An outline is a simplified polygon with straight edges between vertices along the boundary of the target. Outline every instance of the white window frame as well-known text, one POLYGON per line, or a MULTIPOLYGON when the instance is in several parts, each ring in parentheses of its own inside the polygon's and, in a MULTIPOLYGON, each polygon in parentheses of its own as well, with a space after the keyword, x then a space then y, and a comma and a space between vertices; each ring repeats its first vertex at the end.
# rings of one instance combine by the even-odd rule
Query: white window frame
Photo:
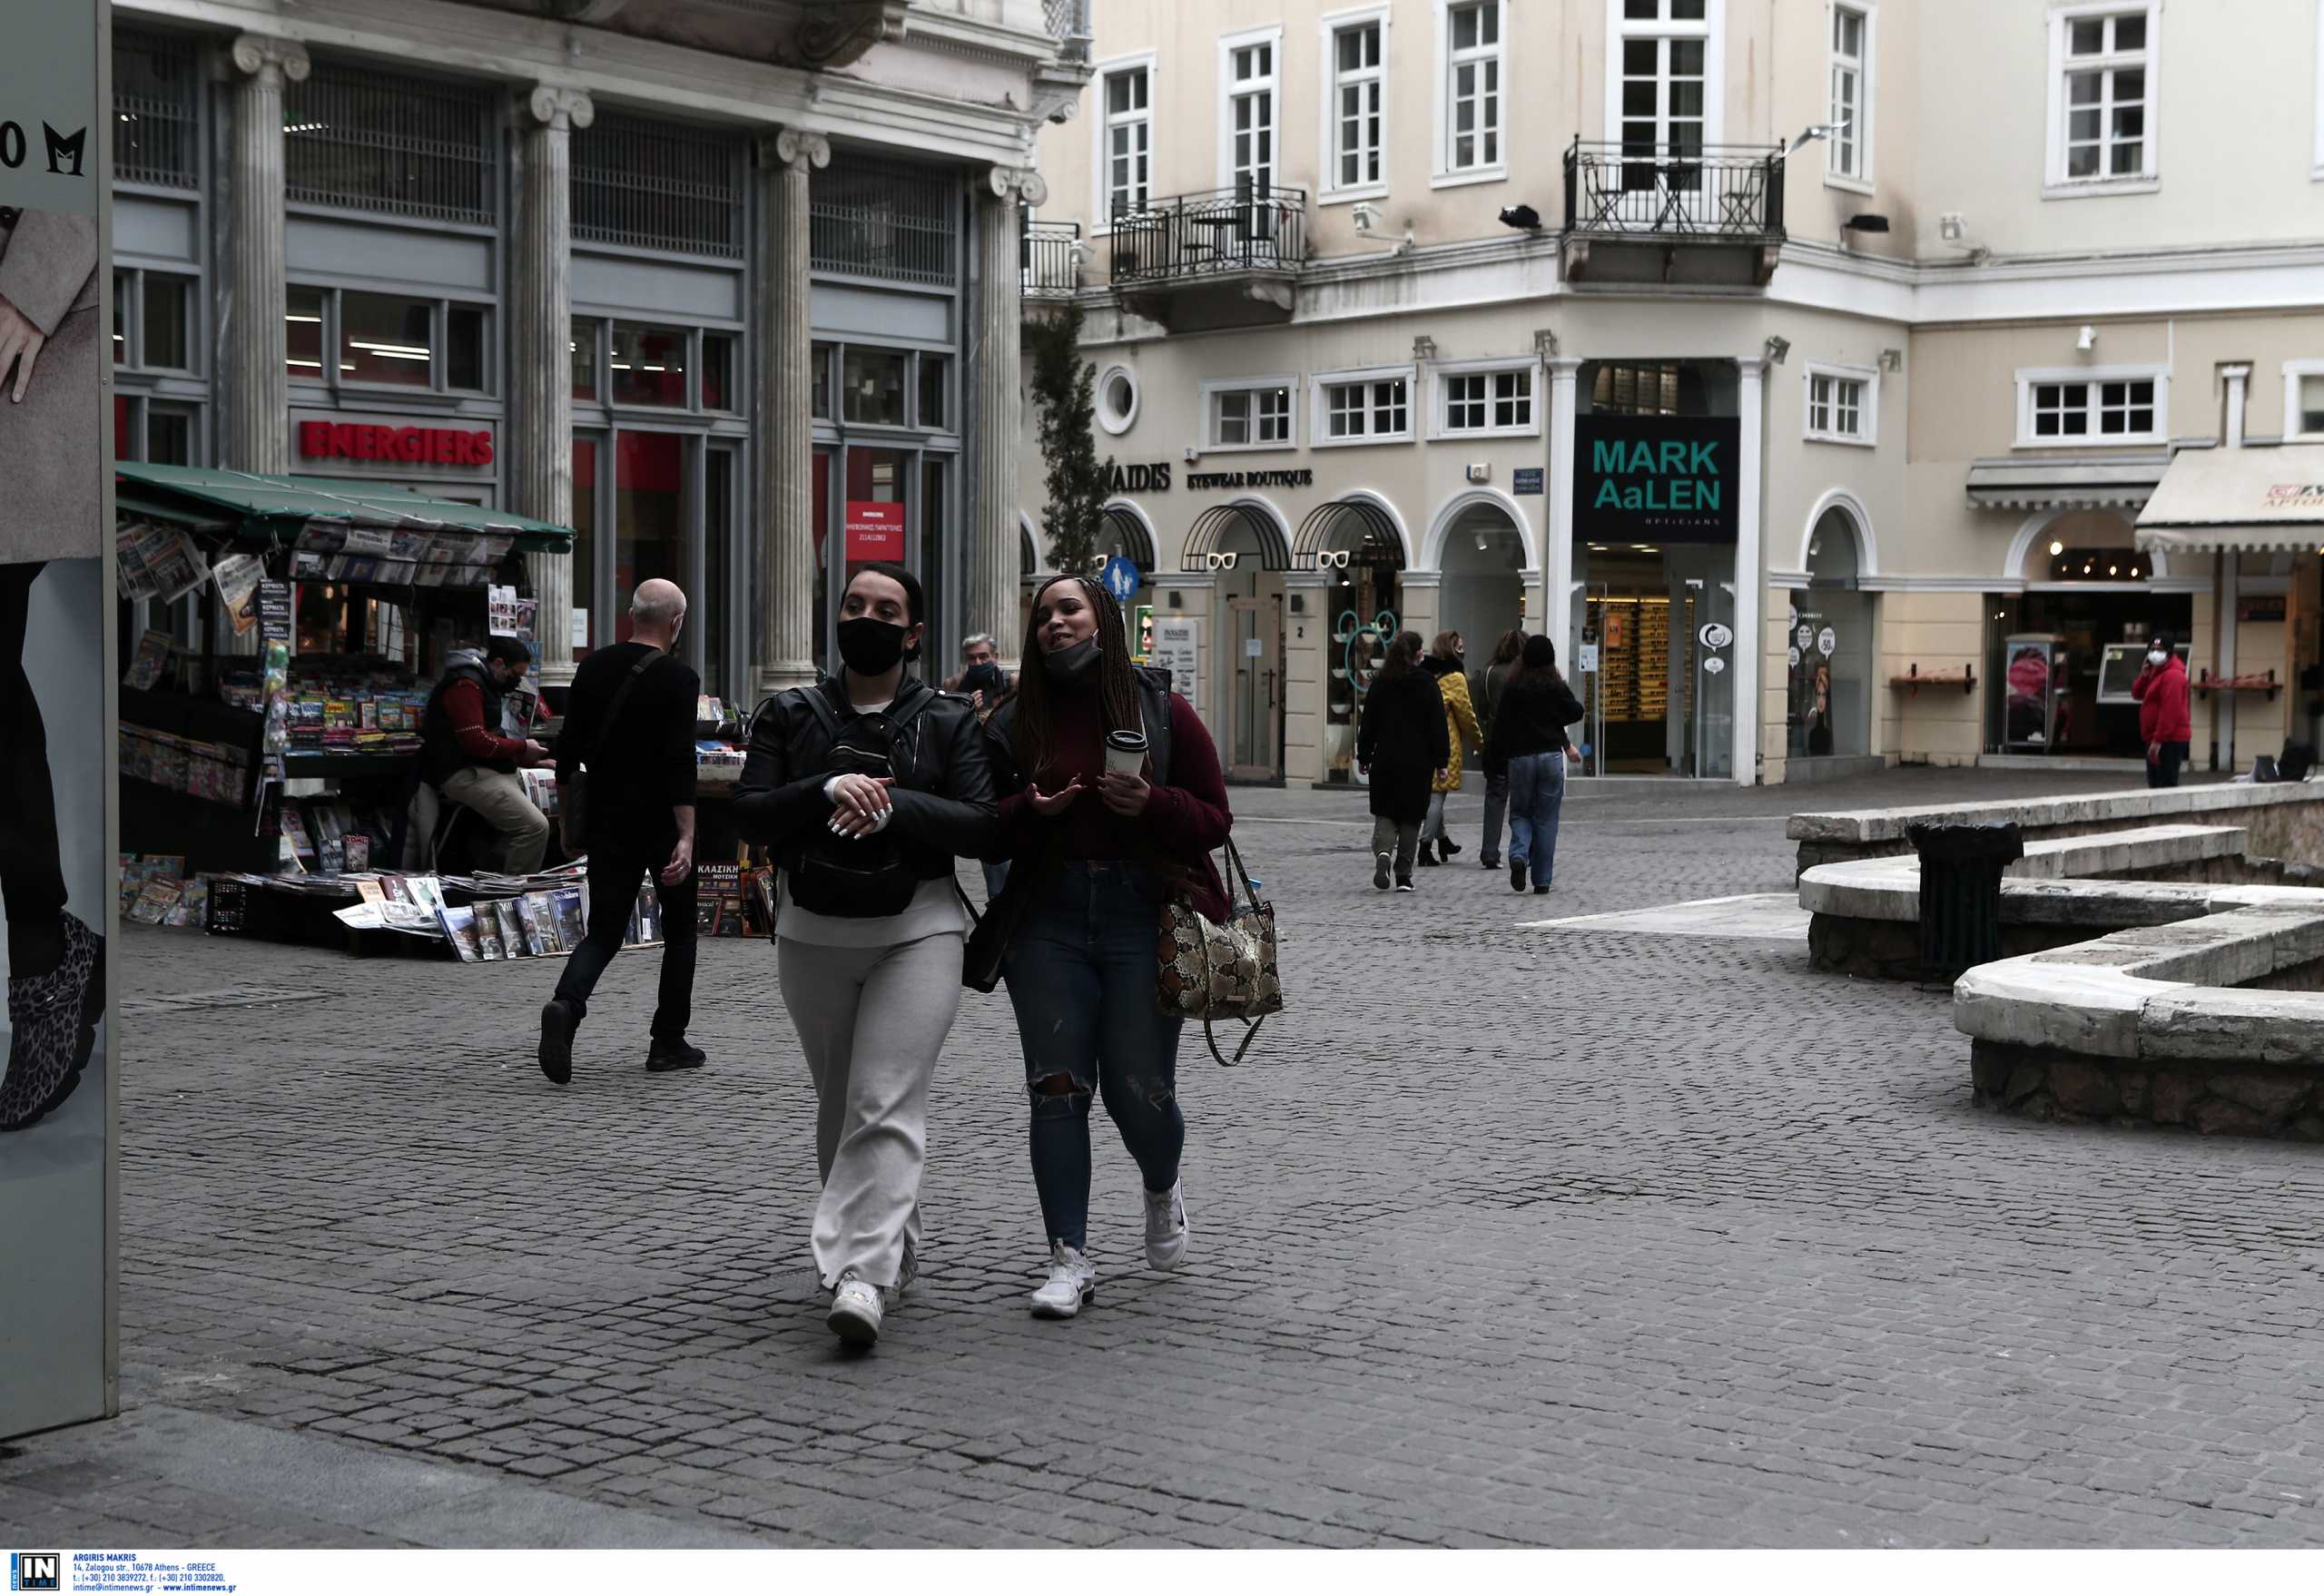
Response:
POLYGON ((2324 359, 2286 360, 2282 365, 2284 389, 2284 415, 2281 435, 2285 441, 2324 441, 2324 430, 2304 431, 2299 429, 2299 389, 2303 379, 2312 377, 2324 378, 2324 359))
POLYGON ((1284 27, 1275 25, 1218 38, 1217 188, 1232 190, 1236 182, 1234 145, 1233 105, 1239 94, 1264 92, 1267 96, 1269 155, 1265 163, 1271 189, 1282 187, 1284 101, 1284 27), (1260 46, 1268 47, 1270 70, 1265 75, 1239 84, 1232 75, 1234 54, 1239 50, 1260 46))
POLYGON ((1326 15, 1319 20, 1319 42, 1322 59, 1321 120, 1318 148, 1323 155, 1323 173, 1316 186, 1318 204, 1381 198, 1389 192, 1389 171, 1394 146, 1392 116, 1392 78, 1389 69, 1393 44, 1390 6, 1382 5, 1326 15), (1367 73, 1354 81, 1376 82, 1380 98, 1381 141, 1379 150, 1380 179, 1344 186, 1339 182, 1340 161, 1338 97, 1342 81, 1337 65, 1337 37, 1343 31, 1376 25, 1381 36, 1381 64, 1375 75, 1367 73))
MULTIPOLYGON (((1300 448, 1301 379, 1295 373, 1204 380, 1200 386, 1199 435, 1203 439, 1203 452, 1236 453, 1291 450, 1300 448), (1242 443, 1226 443, 1218 440, 1218 401, 1221 396, 1242 392, 1253 393, 1279 388, 1286 391, 1285 436, 1282 440, 1257 440, 1242 443)), ((1254 407, 1253 420, 1256 431, 1256 410, 1254 407)))
MULTIPOLYGON (((2045 199, 2069 199, 2155 192, 2160 187, 2160 53, 2162 0, 2087 0, 2083 3, 2053 7, 2049 14, 2049 58, 2046 87, 2045 199), (2076 21, 2143 11, 2146 22, 2146 41, 2142 56, 2144 74, 2142 171, 2135 175, 2071 179, 2066 176, 2068 107, 2065 83, 2069 68, 2066 48, 2071 25, 2076 21)), ((2109 56, 2098 58, 2112 63, 2119 58, 2109 56)))
MULTIPOLYGON (((1827 101, 1831 98, 1832 76, 1846 64, 1856 73, 1856 113, 1852 127, 1857 170, 1853 173, 1838 171, 1834 164, 1839 153, 1840 138, 1837 133, 1827 141, 1824 186, 1869 195, 1875 192, 1873 143, 1877 14, 1876 0, 1828 0, 1826 12, 1826 36, 1827 43, 1827 101), (1852 64, 1839 54, 1834 37, 1837 30, 1837 14, 1842 11, 1852 12, 1862 19, 1861 54, 1852 64)), ((1827 119, 1837 111, 1837 103, 1827 103, 1827 119)))
POLYGON ((1807 441, 1869 448, 1876 447, 1879 373, 1876 369, 1811 360, 1805 365, 1802 380, 1802 437, 1807 441), (1829 428, 1818 429, 1814 424, 1814 388, 1818 377, 1837 382, 1851 381, 1862 384, 1862 397, 1858 409, 1858 430, 1851 434, 1829 428))
POLYGON ((2167 366, 2147 364, 2018 369, 2014 374, 2017 389, 2017 448, 2083 449, 2163 443, 2170 438, 2169 406, 2170 373, 2167 366), (2092 429, 2079 436, 2037 437, 2034 429, 2034 396, 2035 386, 2053 383, 2085 384, 2093 390, 2102 382, 2151 380, 2155 384, 2154 421, 2151 432, 2102 435, 2099 430, 2099 395, 2093 391, 2088 399, 2092 429))
MULTIPOLYGON (((1440 189, 1507 180, 1509 169, 1511 57, 1510 48, 1512 0, 1499 0, 1498 38, 1490 56, 1498 62, 1496 94, 1501 111, 1496 131, 1501 160, 1487 165, 1462 168, 1452 168, 1452 142, 1451 125, 1453 104, 1452 84, 1456 63, 1452 60, 1451 11, 1473 0, 1434 0, 1434 71, 1432 187, 1440 189)), ((1465 59, 1480 61, 1489 58, 1482 53, 1465 59)))
POLYGON ((1093 238, 1110 235, 1108 133, 1111 125, 1106 108, 1107 79, 1117 74, 1142 70, 1147 76, 1147 98, 1144 121, 1147 135, 1147 200, 1150 206, 1157 187, 1159 148, 1157 138, 1156 117, 1159 90, 1158 53, 1151 50, 1118 56, 1098 64, 1094 67, 1095 108, 1092 116, 1092 202, 1089 236, 1093 238))
MULTIPOLYGON (((1548 398, 1539 359, 1491 359, 1433 363, 1428 368, 1430 440, 1467 440, 1538 437, 1543 432, 1543 410, 1548 398), (1448 379, 1473 376, 1488 376, 1514 371, 1529 372, 1529 424, 1514 428, 1490 426, 1475 429, 1448 427, 1448 379)), ((1493 402, 1489 391, 1487 404, 1493 402)))
POLYGON ((1633 37, 1699 38, 1705 41, 1703 141, 1709 146, 1724 142, 1724 110, 1726 0, 1707 0, 1703 22, 1639 21, 1625 16, 1623 0, 1606 0, 1606 55, 1604 65, 1605 141, 1617 145, 1622 142, 1622 44, 1633 37))
POLYGON ((1118 436, 1128 431, 1137 419, 1142 399, 1141 386, 1135 368, 1120 361, 1102 368, 1093 388, 1093 408, 1095 419, 1108 435, 1118 436), (1117 376, 1128 380, 1130 397, 1127 409, 1117 413, 1108 402, 1108 386, 1117 376))
POLYGON ((1310 379, 1310 448, 1347 448, 1413 442, 1418 435, 1415 420, 1421 408, 1417 367, 1410 365, 1355 369, 1313 374, 1310 379), (1363 383, 1367 389, 1365 409, 1368 423, 1375 403, 1369 390, 1373 384, 1401 379, 1405 383, 1405 426, 1396 432, 1368 431, 1358 437, 1334 438, 1330 431, 1329 389, 1363 383))

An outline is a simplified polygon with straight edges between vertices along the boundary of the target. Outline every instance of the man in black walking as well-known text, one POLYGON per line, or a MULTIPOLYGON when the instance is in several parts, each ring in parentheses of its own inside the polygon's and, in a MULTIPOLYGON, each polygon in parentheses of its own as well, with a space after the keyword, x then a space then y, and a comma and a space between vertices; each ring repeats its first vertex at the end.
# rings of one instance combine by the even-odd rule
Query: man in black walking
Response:
POLYGON ((542 1014, 538 1059, 547 1079, 562 1085, 570 1079, 572 1043, 595 984, 621 947, 643 876, 654 873, 662 907, 663 961, 646 1067, 653 1073, 700 1066, 705 1055, 686 1041, 696 956, 694 723, 700 684, 695 672, 670 655, 685 617, 686 597, 675 584, 658 578, 641 583, 631 602, 631 640, 592 653, 576 670, 556 751, 556 774, 568 851, 586 850, 590 899, 589 926, 542 1014), (586 798, 576 835, 571 807, 577 773, 586 768, 586 798))

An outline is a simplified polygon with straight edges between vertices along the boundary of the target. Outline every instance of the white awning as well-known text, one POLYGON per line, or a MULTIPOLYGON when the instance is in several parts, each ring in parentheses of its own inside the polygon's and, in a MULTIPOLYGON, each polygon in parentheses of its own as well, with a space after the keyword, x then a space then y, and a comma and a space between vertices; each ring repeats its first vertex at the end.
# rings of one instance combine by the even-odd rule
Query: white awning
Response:
POLYGON ((1972 464, 1967 478, 1967 496, 1972 505, 1984 508, 2035 510, 2135 508, 2145 503, 2163 476, 2170 460, 2166 453, 2093 458, 2068 457, 1980 458, 1972 464))
POLYGON ((2177 454, 2136 522, 2135 543, 2140 549, 2180 553, 2304 551, 2324 547, 2324 445, 2186 449, 2177 454))

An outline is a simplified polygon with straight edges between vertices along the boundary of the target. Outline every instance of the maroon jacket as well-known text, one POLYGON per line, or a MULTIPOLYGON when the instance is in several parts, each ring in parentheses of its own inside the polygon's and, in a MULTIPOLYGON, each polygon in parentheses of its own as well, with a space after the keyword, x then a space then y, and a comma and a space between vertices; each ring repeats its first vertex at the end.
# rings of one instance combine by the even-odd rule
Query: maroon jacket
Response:
MULTIPOLYGON (((1224 921, 1229 913, 1228 896, 1208 855, 1224 844, 1233 823, 1221 767, 1211 735, 1185 698, 1169 694, 1169 782, 1153 788, 1145 813, 1135 821, 1115 814, 1094 790, 1104 770, 1104 728, 1096 694, 1088 690, 1058 695, 1056 705, 1057 749, 1047 769, 1026 775, 1051 793, 1078 776, 1085 789, 1054 822, 1038 813, 1022 788, 1000 799, 999 812, 1005 849, 1017 869, 1030 869, 1039 855, 1042 828, 1054 824, 1064 827, 1066 858, 1078 860, 1135 859, 1139 856, 1138 833, 1206 884, 1191 896, 1196 910, 1213 921, 1224 921)), ((1013 714, 988 724, 1003 754, 1013 714)), ((996 760, 996 777, 1014 769, 1011 757, 996 760)), ((1004 791, 1017 777, 1000 782, 1004 791)))
POLYGON ((2132 684, 2132 695, 2139 703, 2142 740, 2147 744, 2191 742, 2191 729, 2188 683, 2184 665, 2174 651, 2161 666, 2147 665, 2132 684))
POLYGON ((441 704, 459 748, 477 764, 488 765, 507 762, 523 768, 541 762, 524 742, 501 735, 486 724, 484 694, 473 681, 457 680, 446 686, 441 704))

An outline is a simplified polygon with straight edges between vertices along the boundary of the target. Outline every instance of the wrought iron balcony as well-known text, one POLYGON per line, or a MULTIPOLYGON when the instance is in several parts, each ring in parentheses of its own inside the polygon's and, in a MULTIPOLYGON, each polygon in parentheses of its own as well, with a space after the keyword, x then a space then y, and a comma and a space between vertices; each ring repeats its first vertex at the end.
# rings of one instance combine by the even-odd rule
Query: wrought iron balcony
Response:
POLYGON ((1079 262, 1083 251, 1078 222, 1029 221, 1020 235, 1020 265, 1021 292, 1026 299, 1061 299, 1070 297, 1078 287, 1079 262))
POLYGON ((1751 246, 1751 278, 1765 284, 1783 240, 1784 153, 1779 147, 1584 143, 1577 138, 1564 155, 1563 251, 1568 276, 1718 281, 1727 275, 1714 259, 1699 258, 1681 269, 1679 251, 1700 246, 1751 246))
POLYGON ((1143 206, 1115 205, 1110 215, 1109 279, 1118 289, 1159 287, 1226 279, 1289 278, 1305 260, 1306 192, 1301 189, 1245 183, 1236 187, 1156 200, 1143 206))
POLYGON ((1049 33, 1059 43, 1060 58, 1068 62, 1085 64, 1089 61, 1093 32, 1090 15, 1091 0, 1043 0, 1045 19, 1049 33))

